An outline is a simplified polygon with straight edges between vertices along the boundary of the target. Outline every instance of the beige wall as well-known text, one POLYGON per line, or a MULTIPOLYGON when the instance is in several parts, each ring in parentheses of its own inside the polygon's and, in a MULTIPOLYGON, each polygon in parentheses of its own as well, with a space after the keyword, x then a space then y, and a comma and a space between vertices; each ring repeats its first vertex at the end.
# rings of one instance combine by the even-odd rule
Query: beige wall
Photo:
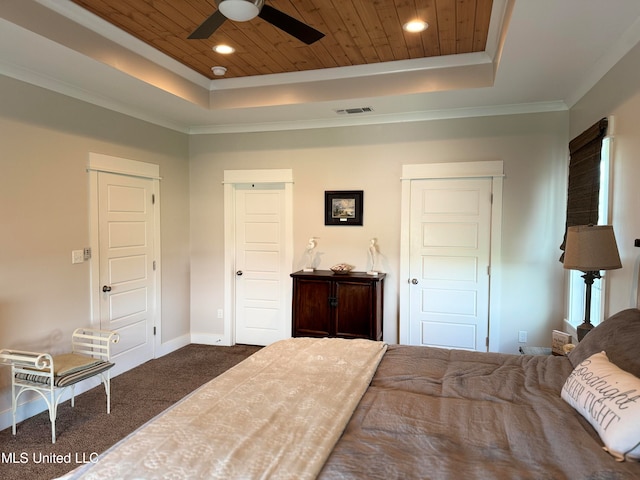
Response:
POLYGON ((640 44, 627 54, 571 111, 570 121, 572 138, 602 117, 612 115, 614 119, 613 166, 612 221, 620 253, 623 269, 608 272, 608 305, 605 313, 609 315, 626 308, 635 307, 638 287, 638 273, 640 262, 640 248, 634 247, 634 240, 640 237, 640 189, 637 184, 640 179, 640 68, 640 44))
POLYGON ((516 353, 519 330, 528 330, 530 345, 548 345, 551 330, 560 327, 563 316, 563 271, 558 259, 564 223, 568 130, 568 112, 523 115, 297 131, 217 135, 195 135, 190 138, 192 275, 191 334, 223 335, 223 321, 216 318, 216 310, 223 307, 223 173, 225 169, 291 168, 294 176, 294 238, 295 246, 293 271, 301 268, 304 247, 311 236, 319 237, 320 267, 325 269, 338 262, 353 263, 358 270, 366 270, 368 239, 377 237, 386 273, 384 339, 396 343, 398 336, 398 302, 400 239, 400 177, 402 164, 504 160, 505 170, 502 245, 502 258, 497 260, 502 270, 500 311, 492 313, 492 328, 498 329, 499 344, 491 349, 516 353), (364 190, 364 225, 360 227, 326 227, 323 218, 324 190, 364 190))
MULTIPOLYGON (((216 310, 223 307, 223 206, 222 181, 224 169, 292 168, 294 173, 294 271, 302 267, 302 252, 309 236, 318 236, 323 268, 345 261, 366 269, 366 248, 371 237, 377 237, 388 277, 385 295, 385 340, 397 341, 400 219, 400 173, 402 164, 503 160, 505 169, 501 258, 495 260, 501 269, 500 310, 492 312, 492 329, 498 330, 499 343, 491 349, 516 353, 518 330, 528 330, 530 345, 548 345, 550 329, 561 327, 564 310, 564 272, 556 258, 564 224, 568 140, 602 116, 615 115, 613 220, 624 268, 610 273, 609 313, 635 305, 640 249, 633 247, 633 240, 640 237, 640 194, 636 184, 640 171, 640 47, 636 47, 568 113, 564 112, 282 132, 217 135, 184 135, 4 77, 0 77, 0 347, 61 351, 67 347, 72 329, 89 323, 89 264, 71 265, 70 251, 89 246, 88 178, 85 169, 89 151, 159 164, 161 175, 162 311, 162 342, 169 348, 188 339, 190 334, 223 335, 223 321, 216 318, 216 310), (330 189, 362 189, 365 193, 364 227, 346 228, 323 226, 323 191, 330 189)), ((6 370, 0 370, 0 417, 9 409, 6 370)))
MULTIPOLYGON (((189 208, 188 143, 187 136, 7 78, 0 77, 0 347, 55 352, 70 348, 70 335, 75 328, 90 325, 89 262, 71 265, 71 251, 89 246, 88 176, 86 169, 89 151, 160 164, 161 181, 162 311, 162 342, 182 337, 189 338, 189 208)), ((11 404, 6 386, 9 381, 8 370, 1 368, 0 373, 0 415, 11 404)))

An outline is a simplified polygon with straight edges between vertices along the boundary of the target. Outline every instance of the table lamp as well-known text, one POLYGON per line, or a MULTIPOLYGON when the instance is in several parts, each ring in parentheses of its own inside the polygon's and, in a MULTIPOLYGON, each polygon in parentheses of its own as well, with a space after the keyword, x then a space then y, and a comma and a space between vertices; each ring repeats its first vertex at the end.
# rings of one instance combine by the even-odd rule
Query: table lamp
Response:
POLYGON ((586 286, 585 313, 584 322, 577 327, 577 336, 579 342, 593 327, 590 321, 591 299, 591 289, 595 278, 602 278, 599 271, 617 269, 622 267, 612 225, 583 225, 568 227, 563 265, 565 269, 579 270, 584 272, 583 278, 586 286))

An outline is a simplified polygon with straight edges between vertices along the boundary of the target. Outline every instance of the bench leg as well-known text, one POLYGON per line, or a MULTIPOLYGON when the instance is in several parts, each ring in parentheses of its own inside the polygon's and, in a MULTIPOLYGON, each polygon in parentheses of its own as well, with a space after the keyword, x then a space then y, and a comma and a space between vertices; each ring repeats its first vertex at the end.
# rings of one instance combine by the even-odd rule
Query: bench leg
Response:
POLYGON ((100 376, 105 389, 106 397, 106 406, 107 414, 110 414, 110 373, 108 370, 107 372, 101 373, 100 376))
POLYGON ((57 415, 57 401, 55 398, 55 391, 52 387, 50 394, 50 402, 48 406, 49 408, 49 414, 51 425, 52 444, 55 444, 56 438, 56 430, 55 423, 57 415))
POLYGON ((16 386, 12 384, 12 433, 15 437, 16 433, 16 423, 17 403, 17 397, 16 386))
POLYGON ((55 444, 56 440, 55 420, 56 420, 55 414, 50 410, 51 431, 52 443, 53 444, 55 444))

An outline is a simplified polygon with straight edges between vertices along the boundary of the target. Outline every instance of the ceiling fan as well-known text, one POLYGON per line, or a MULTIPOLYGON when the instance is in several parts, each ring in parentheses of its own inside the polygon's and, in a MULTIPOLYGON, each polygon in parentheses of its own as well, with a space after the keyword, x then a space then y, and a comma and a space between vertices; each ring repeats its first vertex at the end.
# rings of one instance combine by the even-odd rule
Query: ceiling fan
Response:
POLYGON ((268 5, 264 5, 264 0, 214 0, 219 8, 199 26, 188 38, 193 39, 205 39, 209 37, 228 19, 240 22, 248 21, 258 16, 269 23, 309 45, 322 38, 324 34, 300 21, 268 5))

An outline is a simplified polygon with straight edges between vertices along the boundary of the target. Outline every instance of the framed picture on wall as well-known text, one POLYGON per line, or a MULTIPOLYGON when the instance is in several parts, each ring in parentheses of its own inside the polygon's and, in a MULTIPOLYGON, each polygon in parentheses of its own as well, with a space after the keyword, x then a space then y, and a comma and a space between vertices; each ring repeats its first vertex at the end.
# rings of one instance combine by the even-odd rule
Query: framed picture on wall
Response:
POLYGON ((363 190, 359 191, 325 191, 325 225, 340 225, 363 226, 363 190))

